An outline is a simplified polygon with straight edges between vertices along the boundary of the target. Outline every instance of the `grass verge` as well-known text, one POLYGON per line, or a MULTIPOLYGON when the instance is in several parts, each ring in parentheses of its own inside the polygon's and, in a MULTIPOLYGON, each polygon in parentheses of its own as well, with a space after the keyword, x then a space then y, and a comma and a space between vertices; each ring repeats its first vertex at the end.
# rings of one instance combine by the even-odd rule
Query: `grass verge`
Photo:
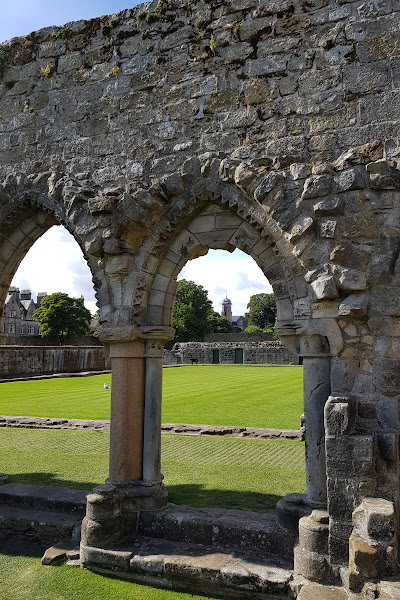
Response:
POLYGON ((60 567, 43 567, 38 557, 0 554, 0 596, 2 600, 66 600, 208 600, 213 600, 208 597, 157 589, 132 583, 100 576, 82 569, 74 569, 65 565, 60 567))
MULTIPOLYGON (((303 411, 302 400, 302 367, 203 366, 198 365, 163 370, 163 422, 176 422, 196 424, 227 425, 297 429, 300 425, 300 416, 303 411)), ((109 420, 110 408, 110 391, 103 389, 103 383, 111 383, 111 375, 5 383, 0 384, 0 414, 9 415, 109 420)))
MULTIPOLYGON (((298 441, 278 440, 245 440, 230 438, 204 438, 166 435, 162 435, 162 466, 170 502, 201 507, 221 507, 260 511, 273 509, 278 499, 288 492, 305 492, 304 458, 304 444, 298 441)), ((44 485, 59 485, 72 488, 90 490, 97 485, 104 482, 107 477, 109 434, 90 431, 12 429, 4 428, 0 430, 0 441, 2 449, 2 461, 0 471, 8 473, 10 482, 44 485)))

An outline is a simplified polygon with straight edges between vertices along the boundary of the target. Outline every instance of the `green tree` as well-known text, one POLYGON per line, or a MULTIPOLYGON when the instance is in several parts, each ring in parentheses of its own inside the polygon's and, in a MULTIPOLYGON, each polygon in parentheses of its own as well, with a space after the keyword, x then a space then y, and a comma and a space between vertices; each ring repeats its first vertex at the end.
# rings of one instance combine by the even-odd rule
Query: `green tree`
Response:
POLYGON ((194 281, 180 280, 173 311, 173 326, 176 330, 175 339, 178 341, 203 341, 205 336, 210 332, 210 328, 209 317, 213 311, 211 302, 208 298, 208 292, 200 285, 195 284, 194 281))
POLYGON ((210 327, 210 332, 215 333, 232 333, 232 326, 228 319, 224 316, 220 315, 216 312, 212 311, 208 318, 208 320, 210 327))
POLYGON ((248 325, 244 331, 246 333, 261 333, 263 330, 259 327, 256 325, 248 325))
POLYGON ((60 345, 63 344, 67 336, 82 336, 90 333, 91 312, 84 306, 83 298, 71 298, 65 293, 58 292, 44 297, 39 308, 34 311, 33 316, 39 326, 42 337, 53 336, 58 336, 60 345))
POLYGON ((273 327, 276 319, 276 303, 275 301, 274 294, 259 293, 251 296, 247 308, 249 312, 245 315, 249 326, 254 325, 262 329, 273 327))

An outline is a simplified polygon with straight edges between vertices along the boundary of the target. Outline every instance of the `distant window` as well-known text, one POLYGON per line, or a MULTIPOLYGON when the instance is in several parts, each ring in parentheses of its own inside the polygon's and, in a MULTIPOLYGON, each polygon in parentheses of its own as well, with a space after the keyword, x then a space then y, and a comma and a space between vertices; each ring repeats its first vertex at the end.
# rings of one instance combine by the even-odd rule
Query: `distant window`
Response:
POLYGON ((24 335, 24 330, 22 326, 21 328, 21 332, 20 330, 21 335, 24 335))
POLYGON ((29 326, 31 327, 28 327, 28 335, 34 335, 35 333, 35 328, 33 326, 29 326))
POLYGON ((14 333, 14 324, 9 324, 9 332, 10 334, 14 333))
POLYGON ((14 310, 10 310, 9 317, 16 317, 16 311, 14 310))

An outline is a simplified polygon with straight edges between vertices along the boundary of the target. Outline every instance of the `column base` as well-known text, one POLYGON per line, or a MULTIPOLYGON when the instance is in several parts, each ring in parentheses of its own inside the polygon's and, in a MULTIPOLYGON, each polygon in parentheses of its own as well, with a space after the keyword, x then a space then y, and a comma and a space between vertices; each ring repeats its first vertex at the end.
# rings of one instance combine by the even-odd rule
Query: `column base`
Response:
POLYGON ((312 513, 313 508, 307 504, 307 494, 291 493, 286 495, 277 503, 276 508, 278 522, 281 527, 298 535, 299 519, 312 513))
POLYGON ((339 568, 331 565, 329 558, 328 542, 329 528, 329 515, 327 510, 313 510, 310 515, 301 518, 299 522, 299 543, 294 549, 294 574, 320 584, 338 586, 343 586, 343 574, 339 568))
POLYGON ((82 523, 82 545, 87 546, 107 549, 126 539, 132 539, 136 536, 140 513, 146 511, 156 511, 164 509, 167 504, 167 493, 162 481, 149 483, 141 481, 137 481, 126 483, 118 483, 107 480, 105 484, 97 487, 87 497, 87 504, 86 515, 82 523))

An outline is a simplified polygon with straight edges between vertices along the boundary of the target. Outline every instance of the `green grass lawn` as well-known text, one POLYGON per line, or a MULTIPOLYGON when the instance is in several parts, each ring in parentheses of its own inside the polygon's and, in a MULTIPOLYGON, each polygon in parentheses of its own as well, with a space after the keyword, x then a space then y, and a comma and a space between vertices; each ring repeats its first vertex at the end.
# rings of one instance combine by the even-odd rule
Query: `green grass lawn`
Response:
MULTIPOLYGON (((288 492, 305 492, 304 444, 298 441, 280 440, 254 440, 231 438, 194 437, 165 434, 162 438, 162 466, 170 502, 202 507, 223 507, 261 511, 273 509, 278 499, 288 492)), ((73 488, 90 490, 104 482, 108 475, 108 458, 109 434, 92 431, 20 429, 4 428, 0 430, 1 455, 0 472, 7 472, 10 482, 29 483, 40 485, 60 485, 73 488)))
MULTIPOLYGON (((301 441, 174 436, 167 434, 162 436, 162 466, 170 502, 201 507, 221 507, 260 511, 273 510, 279 498, 289 492, 305 492, 304 445, 301 441)), ((208 367, 196 366, 164 370, 164 392, 163 421, 194 423, 298 428, 302 405, 302 369, 294 367, 208 367)), ((10 482, 56 485, 88 490, 103 482, 107 478, 109 433, 90 431, 22 429, 1 428, 0 432, 1 454, 0 472, 7 472, 10 482)), ((6 600, 132 600, 213 600, 207 597, 156 589, 99 576, 87 571, 65 567, 43 567, 37 557, 0 555, 0 599, 6 600)), ((0 414, 99 419, 109 419, 110 393, 103 389, 103 382, 110 383, 110 376, 101 376, 21 382, 0 385, 0 414)))
MULTIPOLYGON (((229 425, 296 429, 300 428, 300 416, 303 411, 302 402, 302 367, 203 366, 202 365, 163 369, 163 422, 176 422, 198 424, 229 425)), ((8 415, 109 420, 110 402, 110 391, 103 389, 103 383, 112 383, 110 374, 90 377, 41 380, 6 383, 0 384, 0 414, 8 415)))
POLYGON ((75 569, 64 565, 60 567, 43 567, 40 562, 40 558, 29 556, 19 556, 0 554, 0 600, 144 600, 207 600, 208 597, 157 589, 97 575, 82 569, 75 569))

